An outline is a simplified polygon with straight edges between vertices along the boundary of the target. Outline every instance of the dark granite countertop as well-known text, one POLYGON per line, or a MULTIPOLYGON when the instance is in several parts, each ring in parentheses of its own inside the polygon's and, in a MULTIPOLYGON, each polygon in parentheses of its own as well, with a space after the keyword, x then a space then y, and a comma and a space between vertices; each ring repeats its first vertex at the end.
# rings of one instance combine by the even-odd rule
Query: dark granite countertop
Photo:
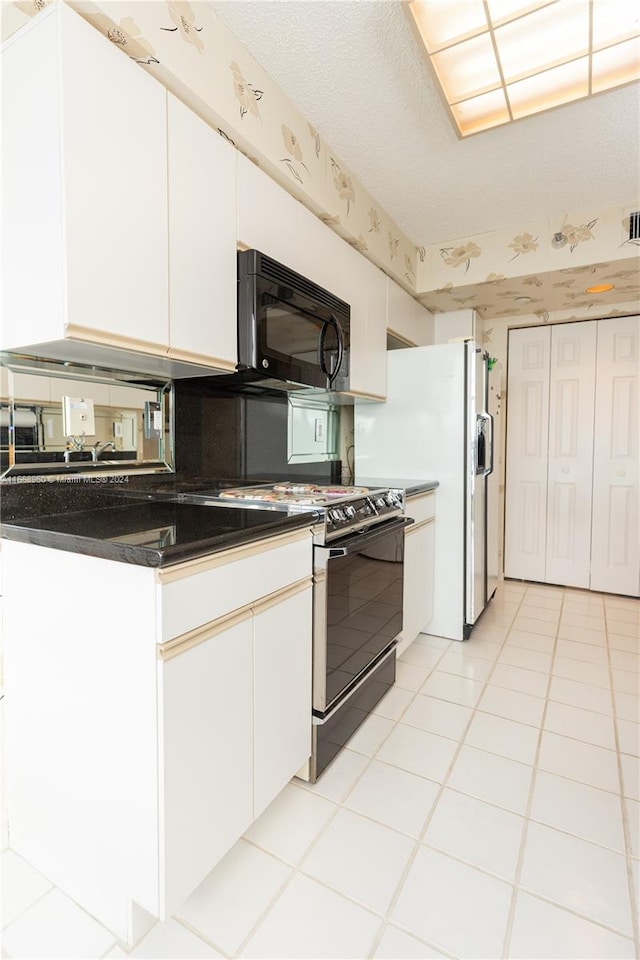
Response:
POLYGON ((162 500, 131 502, 114 506, 13 521, 3 524, 3 538, 92 556, 150 567, 163 567, 308 526, 313 522, 313 512, 290 516, 284 512, 233 507, 194 505, 162 500))
POLYGON ((407 498, 431 491, 439 485, 439 481, 430 480, 377 478, 364 477, 357 474, 355 478, 355 485, 359 486, 404 489, 407 498))

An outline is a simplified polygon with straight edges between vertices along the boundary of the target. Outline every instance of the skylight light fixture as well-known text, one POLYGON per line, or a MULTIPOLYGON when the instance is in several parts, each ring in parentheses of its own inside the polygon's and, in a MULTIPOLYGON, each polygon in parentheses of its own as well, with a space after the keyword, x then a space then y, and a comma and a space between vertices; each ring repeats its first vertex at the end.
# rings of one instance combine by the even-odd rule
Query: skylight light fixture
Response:
POLYGON ((406 7, 440 87, 447 107, 459 136, 463 137, 614 88, 640 79, 640 0, 456 0, 410 0, 406 7))

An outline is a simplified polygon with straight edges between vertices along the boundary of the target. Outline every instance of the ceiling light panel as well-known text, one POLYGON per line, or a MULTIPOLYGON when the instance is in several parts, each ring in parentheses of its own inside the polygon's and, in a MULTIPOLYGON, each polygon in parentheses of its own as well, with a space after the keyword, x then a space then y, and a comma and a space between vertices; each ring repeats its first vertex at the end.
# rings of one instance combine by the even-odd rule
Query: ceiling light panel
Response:
POLYGON ((411 4, 413 14, 427 49, 431 53, 464 39, 487 30, 487 20, 482 0, 418 0, 411 4))
POLYGON ((594 0, 592 7, 593 27, 593 46, 594 50, 618 41, 640 36, 640 3, 636 0, 594 0))
POLYGON ((452 105, 451 110, 461 131, 466 134, 504 124, 510 120, 510 116, 504 92, 501 87, 500 89, 452 105))
POLYGON ((495 38, 505 81, 515 80, 589 53, 589 5, 582 0, 576 2, 564 1, 543 8, 496 29, 495 38))
POLYGON ((446 95, 448 102, 452 103, 491 89, 500 86, 501 80, 490 35, 486 33, 478 37, 464 41, 433 55, 432 62, 446 95))
POLYGON ((596 93, 622 85, 640 79, 640 36, 593 54, 592 63, 592 91, 596 93))
POLYGON ((487 0, 487 5, 492 23, 494 27, 500 24, 514 19, 522 15, 550 4, 550 0, 538 0, 538 2, 531 2, 531 0, 487 0))
POLYGON ((507 93, 514 119, 526 116, 585 97, 589 91, 588 57, 557 67, 507 86, 507 93))
POLYGON ((458 134, 466 136, 640 79, 640 0, 503 0, 411 0, 405 7, 421 41, 441 89, 458 134))

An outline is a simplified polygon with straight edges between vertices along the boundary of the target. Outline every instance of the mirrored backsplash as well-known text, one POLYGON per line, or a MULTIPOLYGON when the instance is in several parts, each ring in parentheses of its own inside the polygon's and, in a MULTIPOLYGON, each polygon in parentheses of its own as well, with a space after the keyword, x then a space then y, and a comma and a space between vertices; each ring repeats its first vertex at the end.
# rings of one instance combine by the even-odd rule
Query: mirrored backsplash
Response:
POLYGON ((4 353, 0 370, 0 476, 4 478, 42 474, 98 473, 134 471, 138 473, 172 472, 174 468, 174 409, 172 384, 135 373, 40 360, 4 353))

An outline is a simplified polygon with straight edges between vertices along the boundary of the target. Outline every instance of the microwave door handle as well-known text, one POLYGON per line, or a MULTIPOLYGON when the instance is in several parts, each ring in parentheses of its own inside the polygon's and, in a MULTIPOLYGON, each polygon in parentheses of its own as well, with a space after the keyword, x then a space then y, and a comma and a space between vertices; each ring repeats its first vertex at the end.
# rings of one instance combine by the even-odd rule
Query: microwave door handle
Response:
POLYGON ((325 357, 325 345, 326 333, 329 325, 329 321, 325 321, 322 326, 319 334, 318 343, 318 360, 321 370, 329 380, 329 386, 330 384, 330 373, 327 367, 325 357))
POLYGON ((337 354, 335 368, 333 374, 330 378, 330 385, 332 385, 341 370, 344 354, 344 333, 340 324, 336 318, 332 316, 330 321, 335 328, 337 341, 337 354))
POLYGON ((319 337, 318 346, 318 354, 319 362, 322 372, 327 376, 330 388, 332 386, 338 374, 342 364, 344 351, 344 337, 342 329, 336 318, 331 315, 323 324, 319 337), (325 356, 325 344, 327 329, 332 326, 336 332, 337 344, 337 355, 335 367, 332 374, 327 367, 325 356))

